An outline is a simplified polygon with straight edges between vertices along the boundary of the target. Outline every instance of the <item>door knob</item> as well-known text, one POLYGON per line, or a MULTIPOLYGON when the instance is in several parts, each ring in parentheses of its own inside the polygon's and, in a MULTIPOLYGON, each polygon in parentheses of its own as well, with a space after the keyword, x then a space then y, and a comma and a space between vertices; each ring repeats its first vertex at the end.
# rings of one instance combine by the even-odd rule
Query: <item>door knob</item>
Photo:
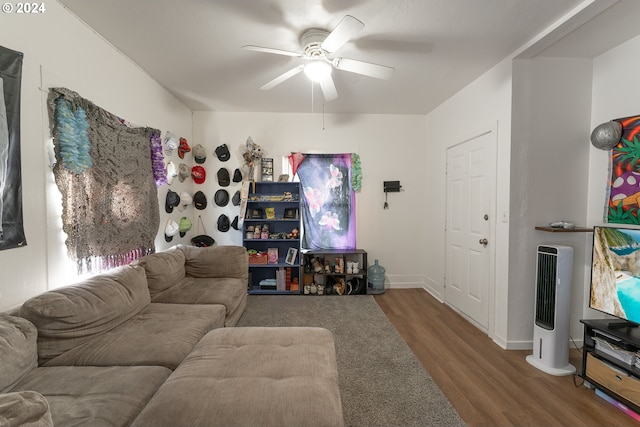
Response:
POLYGON ((489 241, 485 238, 479 240, 479 243, 485 247, 487 246, 488 242, 489 241))

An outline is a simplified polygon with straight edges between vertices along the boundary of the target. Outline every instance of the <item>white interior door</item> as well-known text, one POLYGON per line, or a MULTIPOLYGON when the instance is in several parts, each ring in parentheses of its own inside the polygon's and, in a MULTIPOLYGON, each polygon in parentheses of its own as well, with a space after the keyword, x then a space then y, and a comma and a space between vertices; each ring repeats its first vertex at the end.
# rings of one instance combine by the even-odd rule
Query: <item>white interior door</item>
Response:
POLYGON ((487 331, 489 320, 489 291, 492 253, 490 237, 494 221, 495 179, 495 141, 496 137, 494 132, 488 132, 447 149, 447 196, 445 301, 463 313, 487 331))

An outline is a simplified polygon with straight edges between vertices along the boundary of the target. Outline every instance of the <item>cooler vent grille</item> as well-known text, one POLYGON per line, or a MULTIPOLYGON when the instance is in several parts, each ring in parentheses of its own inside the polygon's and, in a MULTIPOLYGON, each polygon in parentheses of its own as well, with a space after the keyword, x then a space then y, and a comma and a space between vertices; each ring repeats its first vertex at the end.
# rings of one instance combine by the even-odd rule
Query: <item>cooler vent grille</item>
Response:
POLYGON ((558 254, 556 248, 539 246, 538 251, 536 297, 535 318, 535 324, 543 329, 553 330, 555 326, 555 316, 558 254))

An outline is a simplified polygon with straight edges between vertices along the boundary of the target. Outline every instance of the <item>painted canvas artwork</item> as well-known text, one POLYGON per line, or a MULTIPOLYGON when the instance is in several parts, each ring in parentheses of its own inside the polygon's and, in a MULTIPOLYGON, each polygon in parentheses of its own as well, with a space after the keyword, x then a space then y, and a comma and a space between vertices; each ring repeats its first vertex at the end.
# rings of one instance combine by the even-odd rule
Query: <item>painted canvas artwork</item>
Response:
POLYGON ((622 135, 620 141, 610 152, 610 170, 607 203, 605 214, 605 221, 610 223, 633 224, 640 225, 640 119, 639 115, 615 120, 622 124, 622 135))

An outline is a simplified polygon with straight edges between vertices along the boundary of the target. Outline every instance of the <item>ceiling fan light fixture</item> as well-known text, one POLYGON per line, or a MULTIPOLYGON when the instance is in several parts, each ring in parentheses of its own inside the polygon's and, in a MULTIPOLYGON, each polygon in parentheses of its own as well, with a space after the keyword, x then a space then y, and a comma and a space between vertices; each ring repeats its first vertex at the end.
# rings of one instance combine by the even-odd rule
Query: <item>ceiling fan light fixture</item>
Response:
POLYGON ((321 81, 331 74, 332 70, 332 66, 324 60, 313 60, 304 66, 304 70, 305 74, 314 82, 318 82, 321 81))

